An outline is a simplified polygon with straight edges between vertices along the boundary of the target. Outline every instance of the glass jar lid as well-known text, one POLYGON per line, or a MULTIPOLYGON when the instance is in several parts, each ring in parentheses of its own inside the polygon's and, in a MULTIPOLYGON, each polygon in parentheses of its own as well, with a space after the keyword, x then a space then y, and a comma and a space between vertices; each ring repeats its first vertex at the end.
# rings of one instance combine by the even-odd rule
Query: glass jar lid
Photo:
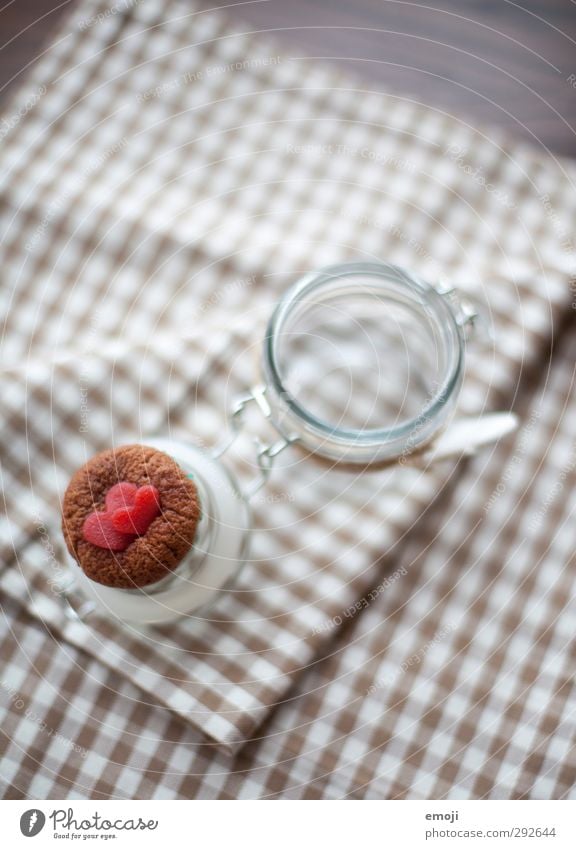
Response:
POLYGON ((287 438, 324 457, 358 463, 392 460, 427 444, 445 424, 456 403, 463 378, 465 343, 463 326, 470 318, 450 292, 442 292, 398 266, 373 261, 336 265, 304 276, 281 298, 268 323, 263 348, 263 369, 266 394, 275 427, 287 438))

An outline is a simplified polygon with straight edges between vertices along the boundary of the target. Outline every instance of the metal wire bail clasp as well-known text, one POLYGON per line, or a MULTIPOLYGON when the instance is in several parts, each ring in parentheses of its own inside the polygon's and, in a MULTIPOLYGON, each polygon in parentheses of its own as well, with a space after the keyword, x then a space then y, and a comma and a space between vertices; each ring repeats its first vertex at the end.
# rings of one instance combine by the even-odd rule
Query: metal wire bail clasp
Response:
POLYGON ((439 294, 445 298, 449 303, 454 314, 457 322, 462 329, 466 338, 469 338, 476 330, 478 325, 481 323, 486 331, 486 319, 480 307, 467 297, 463 295, 455 286, 448 282, 445 282, 435 287, 439 294))
MULTIPOLYGON (((235 399, 229 415, 229 422, 231 433, 230 437, 213 451, 212 455, 215 459, 219 459, 230 449, 244 429, 245 425, 245 410, 248 405, 254 403, 260 412, 269 423, 276 430, 272 417, 272 410, 266 396, 266 386, 262 384, 257 384, 235 399)), ((287 437, 281 434, 279 439, 273 442, 265 442, 258 436, 252 435, 251 440, 255 448, 255 456, 258 474, 242 491, 242 496, 249 501, 268 481, 276 457, 290 445, 297 441, 297 436, 287 437)))

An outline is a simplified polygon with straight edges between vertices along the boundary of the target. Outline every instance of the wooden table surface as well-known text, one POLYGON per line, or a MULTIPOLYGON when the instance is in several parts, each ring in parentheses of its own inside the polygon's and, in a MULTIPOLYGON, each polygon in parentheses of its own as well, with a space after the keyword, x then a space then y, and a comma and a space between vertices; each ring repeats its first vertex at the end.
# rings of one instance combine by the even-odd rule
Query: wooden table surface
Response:
MULTIPOLYGON (((478 123, 494 125, 547 151, 572 156, 576 155, 576 0, 422 0, 413 3, 400 0, 252 0, 236 3, 225 0, 199 0, 204 8, 224 7, 232 18, 245 22, 249 30, 264 30, 279 40, 287 55, 327 58, 366 80, 369 85, 407 95, 478 123)), ((0 0, 0 103, 46 47, 50 32, 73 0, 0 0)))

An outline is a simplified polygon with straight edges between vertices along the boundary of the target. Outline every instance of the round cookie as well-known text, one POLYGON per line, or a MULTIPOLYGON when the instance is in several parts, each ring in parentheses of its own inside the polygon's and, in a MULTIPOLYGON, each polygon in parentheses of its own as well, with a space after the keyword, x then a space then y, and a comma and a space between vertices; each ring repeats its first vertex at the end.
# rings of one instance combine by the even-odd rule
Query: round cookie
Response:
POLYGON ((136 444, 105 451, 93 457, 73 475, 64 496, 62 508, 62 529, 68 550, 91 580, 111 587, 133 589, 155 583, 174 571, 192 547, 200 514, 200 507, 197 489, 194 483, 168 454, 148 446, 136 444), (85 534, 85 524, 89 516, 96 511, 106 512, 106 497, 111 488, 125 482, 141 487, 155 487, 159 496, 159 509, 145 531, 139 535, 127 536, 125 550, 111 550, 88 541, 85 534))

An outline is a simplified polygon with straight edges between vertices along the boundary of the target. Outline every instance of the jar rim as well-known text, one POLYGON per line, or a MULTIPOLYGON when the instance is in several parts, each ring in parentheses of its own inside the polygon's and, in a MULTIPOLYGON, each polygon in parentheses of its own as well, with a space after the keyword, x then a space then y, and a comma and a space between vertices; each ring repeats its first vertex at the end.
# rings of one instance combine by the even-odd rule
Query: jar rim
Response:
POLYGON ((281 297, 268 322, 263 345, 263 362, 266 385, 272 392, 272 400, 276 401, 273 420, 278 429, 285 434, 293 424, 304 426, 305 435, 298 440, 308 448, 307 436, 314 436, 326 441, 324 448, 316 446, 316 453, 334 457, 357 449, 364 459, 403 454, 407 441, 413 435, 411 450, 428 441, 442 426, 448 401, 458 394, 463 375, 464 353, 464 336, 453 307, 447 298, 430 284, 400 266, 380 261, 360 261, 333 265, 305 274, 281 297), (369 278, 371 285, 377 285, 379 281, 396 284, 425 303, 446 331, 449 345, 448 367, 438 386, 417 416, 387 427, 360 429, 332 425, 313 414, 287 389, 282 376, 277 347, 284 327, 298 305, 331 283, 358 275, 369 278), (423 427, 424 423, 431 423, 433 427, 423 427))

